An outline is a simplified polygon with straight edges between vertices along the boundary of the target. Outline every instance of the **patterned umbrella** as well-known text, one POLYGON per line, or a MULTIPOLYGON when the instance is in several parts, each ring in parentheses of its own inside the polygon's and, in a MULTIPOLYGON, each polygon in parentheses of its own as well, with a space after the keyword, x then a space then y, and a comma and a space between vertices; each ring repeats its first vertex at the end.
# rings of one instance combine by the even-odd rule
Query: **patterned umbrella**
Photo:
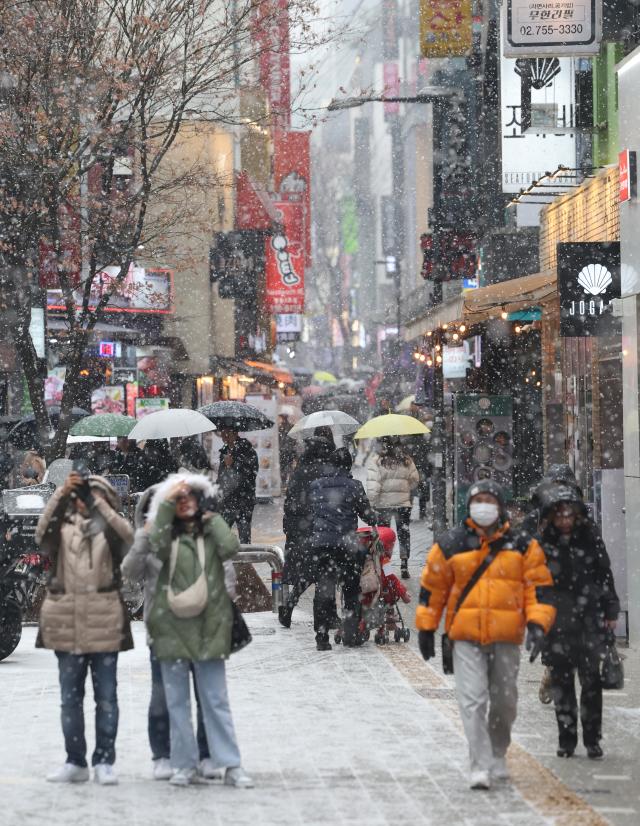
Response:
POLYGON ((249 404, 238 401, 220 401, 199 408, 198 411, 215 424, 218 430, 225 428, 245 432, 272 428, 274 423, 269 419, 257 408, 249 404))
POLYGON ((70 430, 70 435, 75 436, 118 437, 127 437, 136 423, 136 419, 132 417, 122 414, 108 413, 102 413, 85 417, 74 424, 70 430))

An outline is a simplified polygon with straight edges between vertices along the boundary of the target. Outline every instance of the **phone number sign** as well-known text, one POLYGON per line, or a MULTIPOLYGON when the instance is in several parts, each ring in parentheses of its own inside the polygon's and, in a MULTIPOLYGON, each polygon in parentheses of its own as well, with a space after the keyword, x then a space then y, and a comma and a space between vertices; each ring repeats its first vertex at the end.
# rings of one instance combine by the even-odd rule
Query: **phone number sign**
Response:
POLYGON ((507 0, 503 5, 504 53, 505 57, 536 57, 542 55, 570 56, 598 54, 601 37, 602 0, 507 0))

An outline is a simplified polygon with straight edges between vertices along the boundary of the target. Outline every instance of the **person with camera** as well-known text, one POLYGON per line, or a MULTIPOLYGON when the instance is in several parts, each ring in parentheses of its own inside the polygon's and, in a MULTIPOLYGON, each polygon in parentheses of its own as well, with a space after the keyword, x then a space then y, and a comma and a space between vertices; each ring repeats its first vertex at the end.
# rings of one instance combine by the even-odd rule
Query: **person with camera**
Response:
POLYGON ((64 766, 46 776, 48 781, 75 783, 88 781, 83 703, 87 673, 91 671, 96 709, 96 744, 92 759, 95 781, 103 785, 115 785, 118 781, 113 766, 115 762, 115 743, 118 729, 117 670, 118 653, 133 647, 127 611, 120 592, 120 563, 133 537, 131 526, 117 511, 119 503, 116 491, 101 477, 89 475, 87 470, 76 468, 53 494, 39 520, 35 537, 42 554, 50 559, 50 576, 41 610, 37 646, 54 650, 58 659, 61 694, 61 719, 67 757, 64 766))
POLYGON ((225 770, 224 784, 237 787, 251 787, 253 783, 242 767, 227 693, 225 661, 230 655, 233 618, 232 603, 225 584, 224 563, 238 553, 239 541, 219 513, 214 513, 202 487, 201 478, 188 474, 174 474, 157 487, 151 501, 148 514, 150 545, 159 569, 146 621, 155 656, 159 659, 170 724, 172 785, 187 786, 197 781, 198 749, 192 726, 189 675, 193 669, 212 766, 225 770))
POLYGON ((517 710, 517 680, 520 662, 520 647, 526 630, 526 646, 532 662, 541 651, 545 636, 555 619, 555 610, 550 603, 552 580, 543 551, 537 541, 524 532, 515 533, 510 527, 502 488, 491 480, 484 480, 470 486, 467 496, 467 516, 463 524, 440 535, 430 551, 422 575, 416 618, 421 654, 426 661, 435 656, 434 635, 446 606, 447 612, 443 642, 443 664, 446 671, 454 670, 457 697, 470 755, 472 789, 489 790, 492 780, 507 780, 509 776, 505 759, 517 710), (452 662, 446 663, 453 644, 452 662))

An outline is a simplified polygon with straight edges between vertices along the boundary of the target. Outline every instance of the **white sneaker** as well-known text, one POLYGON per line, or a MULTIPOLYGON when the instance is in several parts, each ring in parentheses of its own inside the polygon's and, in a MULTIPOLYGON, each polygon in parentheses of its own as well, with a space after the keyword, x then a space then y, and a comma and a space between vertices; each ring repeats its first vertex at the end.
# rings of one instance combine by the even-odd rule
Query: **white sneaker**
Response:
POLYGON ((201 760, 198 767, 198 774, 205 779, 222 779, 224 770, 215 766, 211 758, 206 758, 201 760))
POLYGON ((59 783, 79 783, 88 781, 90 775, 88 767, 81 767, 67 762, 59 769, 46 777, 46 782, 59 783))
POLYGON ((491 770, 491 778, 500 781, 507 781, 510 779, 510 775, 505 758, 494 758, 491 770))
POLYGON ((253 788, 254 786, 253 780, 249 776, 242 767, 235 767, 226 769, 224 780, 224 784, 238 788, 253 788))
POLYGON ((197 777, 196 770, 192 768, 186 768, 174 770, 169 781, 170 784, 176 786, 185 787, 196 782, 197 777))
POLYGON ((173 771, 171 767, 169 759, 165 758, 160 758, 153 761, 153 780, 164 781, 168 780, 172 777, 173 771))
POLYGON ((118 785, 118 777, 112 765, 104 763, 102 764, 97 764, 94 768, 94 781, 101 785, 118 785))
POLYGON ((490 790, 490 776, 488 771, 473 771, 471 774, 470 788, 474 790, 490 790))

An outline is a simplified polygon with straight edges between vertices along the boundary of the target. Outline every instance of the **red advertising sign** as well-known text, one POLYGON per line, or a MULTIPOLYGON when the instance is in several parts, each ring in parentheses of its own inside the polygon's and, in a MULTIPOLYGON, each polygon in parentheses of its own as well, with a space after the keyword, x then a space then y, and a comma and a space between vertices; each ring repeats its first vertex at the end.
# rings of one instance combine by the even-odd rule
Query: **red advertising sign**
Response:
POLYGON ((302 131, 276 131, 274 135, 274 185, 280 202, 295 203, 302 205, 302 218, 304 226, 304 246, 307 267, 311 262, 311 238, 310 227, 311 223, 310 178, 310 132, 302 131))
POLYGON ((273 125, 286 130, 290 125, 291 94, 290 83, 290 46, 288 0, 263 0, 257 5, 255 24, 255 38, 259 48, 259 68, 260 84, 266 93, 272 118, 273 125))
POLYGON ((622 203, 630 200, 636 196, 637 179, 636 166, 636 153, 627 149, 619 152, 619 201, 622 203))
POLYGON ((266 288, 265 303, 267 311, 273 314, 279 313, 296 314, 304 312, 305 230, 302 204, 283 202, 276 205, 282 217, 283 232, 274 234, 266 240, 265 262, 266 288))
MULTIPOLYGON (((400 93, 400 78, 398 65, 395 63, 385 63, 383 67, 383 80, 384 90, 383 95, 386 97, 397 97, 400 93)), ((392 117, 398 115, 400 110, 400 102, 390 102, 383 105, 385 118, 392 117)))

